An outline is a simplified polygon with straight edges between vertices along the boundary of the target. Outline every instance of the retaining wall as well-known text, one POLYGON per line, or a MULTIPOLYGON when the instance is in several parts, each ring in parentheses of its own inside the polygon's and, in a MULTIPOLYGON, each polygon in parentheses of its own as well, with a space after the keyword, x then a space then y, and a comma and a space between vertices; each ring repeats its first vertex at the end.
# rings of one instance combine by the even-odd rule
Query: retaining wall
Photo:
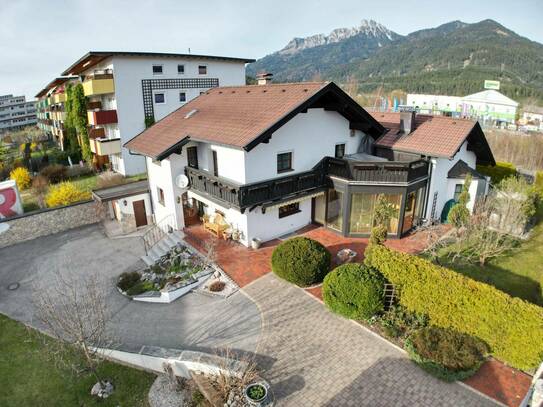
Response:
POLYGON ((0 248, 7 247, 22 242, 86 225, 97 223, 101 221, 103 216, 102 211, 97 210, 96 202, 90 200, 66 206, 39 210, 5 219, 0 219, 0 223, 8 224, 10 227, 8 231, 0 234, 0 248))

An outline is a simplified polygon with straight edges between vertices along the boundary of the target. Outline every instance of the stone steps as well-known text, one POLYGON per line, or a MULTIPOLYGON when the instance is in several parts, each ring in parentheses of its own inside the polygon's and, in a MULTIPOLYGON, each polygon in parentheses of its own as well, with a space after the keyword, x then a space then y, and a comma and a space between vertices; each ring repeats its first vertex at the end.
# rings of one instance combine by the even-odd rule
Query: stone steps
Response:
POLYGON ((140 256, 146 265, 150 267, 156 264, 157 261, 169 252, 172 248, 178 244, 182 243, 185 236, 185 234, 181 231, 176 230, 172 232, 167 234, 148 251, 147 255, 140 256))

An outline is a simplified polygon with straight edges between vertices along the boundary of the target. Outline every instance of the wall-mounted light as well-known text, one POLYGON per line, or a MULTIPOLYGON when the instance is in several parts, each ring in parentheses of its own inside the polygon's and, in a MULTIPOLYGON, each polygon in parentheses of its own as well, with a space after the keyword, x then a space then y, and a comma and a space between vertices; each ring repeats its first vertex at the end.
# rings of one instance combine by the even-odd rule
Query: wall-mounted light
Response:
POLYGON ((177 204, 180 204, 181 202, 181 197, 179 196, 177 196, 177 204))
POLYGON ((123 200, 123 205, 126 206, 127 206, 127 200, 123 200))

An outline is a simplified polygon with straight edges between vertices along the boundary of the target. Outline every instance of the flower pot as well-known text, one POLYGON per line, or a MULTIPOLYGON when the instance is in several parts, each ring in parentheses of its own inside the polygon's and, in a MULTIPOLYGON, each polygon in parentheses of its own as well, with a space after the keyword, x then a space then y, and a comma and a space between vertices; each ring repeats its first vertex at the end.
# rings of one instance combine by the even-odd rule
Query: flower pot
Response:
POLYGON ((251 245, 254 250, 259 249, 262 243, 262 241, 258 238, 253 238, 251 242, 251 245))
POLYGON ((244 392, 246 401, 253 406, 263 406, 266 401, 268 397, 268 388, 265 382, 257 382, 251 384, 246 387, 244 392))

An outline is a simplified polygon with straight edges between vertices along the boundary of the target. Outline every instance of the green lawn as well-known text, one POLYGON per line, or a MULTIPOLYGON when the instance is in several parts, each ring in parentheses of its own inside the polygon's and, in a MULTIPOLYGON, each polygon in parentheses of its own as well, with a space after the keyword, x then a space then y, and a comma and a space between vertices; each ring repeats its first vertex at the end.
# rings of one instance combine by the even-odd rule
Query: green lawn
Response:
POLYGON ((532 235, 528 241, 522 242, 520 246, 508 255, 491 260, 483 267, 471 264, 453 264, 442 257, 440 260, 442 264, 472 278, 489 284, 513 296, 521 298, 543 306, 543 301, 540 284, 543 283, 543 205, 540 205, 538 212, 538 224, 532 231, 532 235))
POLYGON ((75 376, 62 368, 54 366, 45 354, 42 340, 44 336, 0 314, 0 406, 20 407, 27 406, 46 406, 50 407, 61 406, 148 406, 147 395, 149 389, 155 378, 152 374, 104 361, 99 370, 102 377, 111 379, 115 386, 115 392, 111 397, 103 401, 99 401, 90 395, 90 390, 96 380, 90 373, 85 373, 75 376))

